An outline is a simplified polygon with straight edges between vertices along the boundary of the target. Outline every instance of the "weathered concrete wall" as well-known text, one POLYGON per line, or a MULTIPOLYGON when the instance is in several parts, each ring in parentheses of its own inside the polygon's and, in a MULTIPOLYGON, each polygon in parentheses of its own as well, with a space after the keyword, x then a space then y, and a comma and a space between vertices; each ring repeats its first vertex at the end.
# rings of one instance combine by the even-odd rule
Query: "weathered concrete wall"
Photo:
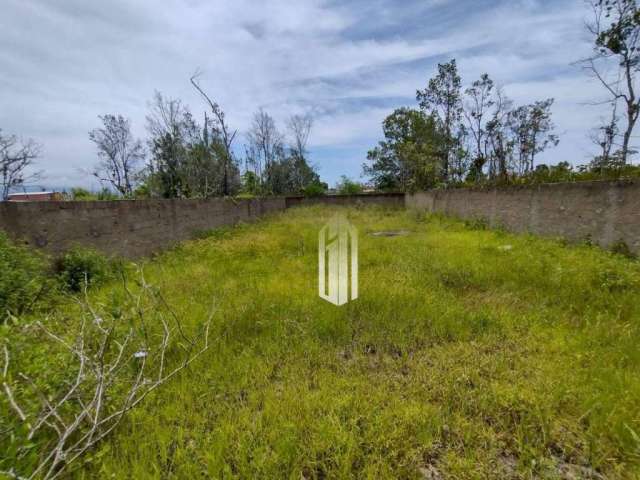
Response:
POLYGON ((107 253, 135 257, 152 254, 177 242, 192 238, 195 232, 255 219, 265 214, 284 210, 291 207, 317 204, 334 205, 349 205, 370 204, 421 209, 469 219, 473 218, 484 219, 493 227, 501 226, 516 232, 527 232, 579 241, 587 239, 606 247, 622 240, 635 252, 640 253, 640 181, 620 181, 616 182, 588 182, 488 189, 467 189, 433 190, 412 195, 396 194, 368 194, 309 198, 301 197, 287 197, 245 200, 216 199, 206 200, 148 200, 101 202, 0 202, 0 229, 5 231, 13 238, 56 254, 67 250, 75 244, 88 245, 107 253))
POLYGON ((298 206, 305 206, 317 204, 346 206, 362 204, 371 205, 379 205, 393 207, 404 207, 405 203, 405 197, 404 193, 375 193, 371 194, 339 195, 332 195, 315 197, 291 196, 286 198, 286 204, 287 208, 298 206))
POLYGON ((55 254, 65 251, 77 244, 93 247, 106 253, 132 257, 148 255, 177 242, 191 238, 196 232, 226 225, 232 225, 240 221, 249 221, 268 213, 285 210, 286 206, 285 198, 270 198, 246 200, 212 199, 208 200, 153 200, 90 202, 0 202, 0 230, 4 230, 14 239, 46 250, 55 254))
POLYGON ((465 189, 433 190, 406 196, 406 207, 441 213, 467 219, 484 219, 493 227, 501 226, 515 232, 528 232, 545 236, 562 237, 574 241, 590 240, 604 247, 608 247, 622 240, 635 252, 640 252, 640 181, 616 181, 612 182, 588 182, 553 184, 521 187, 509 187, 489 189, 465 189))

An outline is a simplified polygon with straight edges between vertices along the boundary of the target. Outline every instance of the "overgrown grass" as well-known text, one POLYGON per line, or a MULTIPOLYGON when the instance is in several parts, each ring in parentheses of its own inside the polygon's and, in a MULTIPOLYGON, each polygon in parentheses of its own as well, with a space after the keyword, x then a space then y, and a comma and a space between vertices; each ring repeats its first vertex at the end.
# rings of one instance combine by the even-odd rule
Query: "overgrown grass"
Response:
MULTIPOLYGON (((160 288, 178 316, 192 322, 204 318, 213 304, 216 308, 212 337, 215 345, 190 370, 167 385, 132 414, 74 475, 82 478, 414 478, 460 478, 589 478, 597 473, 610 478, 636 478, 640 473, 640 263, 590 246, 569 247, 553 241, 474 228, 460 222, 405 211, 371 208, 344 210, 360 233, 360 298, 339 308, 317 297, 317 233, 336 209, 316 207, 290 210, 271 219, 191 241, 143 265, 147 281, 160 288), (368 235, 380 230, 407 230, 409 235, 393 237, 368 235)), ((116 309, 123 298, 122 286, 113 283, 94 294, 95 301, 116 309)), ((72 315, 72 307, 60 307, 59 316, 72 315)))

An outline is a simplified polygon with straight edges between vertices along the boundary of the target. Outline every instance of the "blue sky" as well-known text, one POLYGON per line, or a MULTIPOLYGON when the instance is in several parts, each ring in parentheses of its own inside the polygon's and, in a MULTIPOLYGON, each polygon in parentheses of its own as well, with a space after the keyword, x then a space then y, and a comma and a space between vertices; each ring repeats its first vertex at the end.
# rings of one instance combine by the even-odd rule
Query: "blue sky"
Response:
POLYGON ((585 163, 594 150, 587 136, 607 109, 587 104, 605 98, 603 90, 573 62, 588 55, 591 47, 584 26, 590 12, 583 0, 343 0, 256 1, 142 0, 91 2, 84 0, 3 0, 0 32, 0 128, 5 132, 33 138, 44 146, 38 167, 46 172, 43 185, 98 187, 86 173, 96 161, 96 152, 86 133, 98 125, 97 115, 116 112, 130 118, 135 134, 144 139, 147 104, 156 89, 169 96, 181 98, 197 117, 205 110, 189 83, 189 76, 198 68, 202 70, 201 84, 223 107, 232 126, 240 131, 236 147, 240 152, 253 112, 261 107, 269 111, 283 129, 285 118, 294 113, 312 113, 315 122, 310 141, 311 158, 325 180, 333 184, 342 173, 359 179, 366 153, 381 137, 381 122, 395 107, 415 105, 415 90, 424 87, 439 63, 456 57, 465 85, 486 71, 517 104, 555 96, 554 116, 561 145, 545 154, 540 161, 585 163))

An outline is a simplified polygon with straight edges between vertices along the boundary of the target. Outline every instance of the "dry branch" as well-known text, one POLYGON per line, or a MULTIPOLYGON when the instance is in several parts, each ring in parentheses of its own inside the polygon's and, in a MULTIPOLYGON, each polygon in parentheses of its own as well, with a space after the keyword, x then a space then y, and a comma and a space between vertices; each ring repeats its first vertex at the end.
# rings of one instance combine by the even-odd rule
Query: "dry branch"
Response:
POLYGON ((61 335, 39 321, 33 326, 65 351, 73 365, 66 363, 62 366, 65 372, 72 369, 77 373, 52 397, 46 395, 35 380, 19 371, 14 381, 9 377, 11 356, 8 348, 4 344, 4 365, 2 369, 2 386, 10 407, 24 425, 27 433, 18 451, 25 455, 32 440, 41 447, 38 464, 28 473, 16 473, 13 468, 8 471, 0 472, 13 478, 32 478, 54 479, 59 477, 70 465, 112 432, 118 426, 129 411, 138 405, 151 393, 186 368, 209 349, 209 330, 213 311, 202 328, 192 339, 186 336, 180 319, 157 289, 147 283, 141 273, 140 292, 136 295, 126 288, 127 295, 134 306, 133 318, 112 318, 106 321, 90 303, 86 290, 83 298, 77 299, 81 306, 81 317, 74 334, 61 335), (21 403, 16 392, 33 392, 38 399, 38 409, 27 408, 27 402, 21 403), (188 346, 178 358, 173 350, 179 343, 173 340, 176 335, 188 340, 188 346), (145 317, 150 311, 159 322, 158 331, 150 333, 147 329, 150 324, 145 317), (152 308, 145 311, 141 306, 145 302, 151 302, 152 308), (164 317, 166 312, 172 324, 164 317), (21 388, 14 388, 17 382, 21 388))

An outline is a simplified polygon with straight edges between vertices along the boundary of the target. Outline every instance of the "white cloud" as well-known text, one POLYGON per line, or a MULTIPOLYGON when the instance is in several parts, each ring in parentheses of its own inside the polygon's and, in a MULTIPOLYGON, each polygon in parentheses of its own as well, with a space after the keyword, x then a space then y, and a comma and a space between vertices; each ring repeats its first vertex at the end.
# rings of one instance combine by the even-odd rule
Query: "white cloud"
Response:
MULTIPOLYGON (((311 111, 318 114, 311 144, 320 150, 349 147, 352 157, 344 160, 350 172, 361 165, 367 150, 379 135, 382 118, 394 107, 410 103, 417 88, 422 88, 438 62, 455 55, 467 82, 486 70, 519 102, 553 95, 557 100, 554 112, 560 133, 566 132, 573 144, 564 148, 561 158, 582 161, 588 144, 585 131, 598 114, 579 109, 598 92, 571 63, 588 52, 589 46, 584 34, 583 17, 588 13, 578 1, 558 0, 554 2, 522 1, 433 0, 429 2, 381 0, 336 2, 332 4, 319 0, 257 2, 253 0, 170 0, 160 3, 150 0, 98 2, 67 0, 61 2, 9 0, 0 19, 0 128, 42 141, 45 153, 39 165, 49 173, 48 183, 85 184, 90 180, 78 173, 78 167, 89 168, 96 158, 86 132, 97 124, 98 114, 121 113, 131 118, 136 133, 143 136, 146 104, 155 89, 184 100, 197 115, 205 108, 187 81, 198 66, 205 72, 201 82, 226 110, 231 123, 242 131, 248 127, 252 112, 262 105, 281 121, 292 112, 311 111)), ((332 182, 342 171, 322 171, 332 182)))

